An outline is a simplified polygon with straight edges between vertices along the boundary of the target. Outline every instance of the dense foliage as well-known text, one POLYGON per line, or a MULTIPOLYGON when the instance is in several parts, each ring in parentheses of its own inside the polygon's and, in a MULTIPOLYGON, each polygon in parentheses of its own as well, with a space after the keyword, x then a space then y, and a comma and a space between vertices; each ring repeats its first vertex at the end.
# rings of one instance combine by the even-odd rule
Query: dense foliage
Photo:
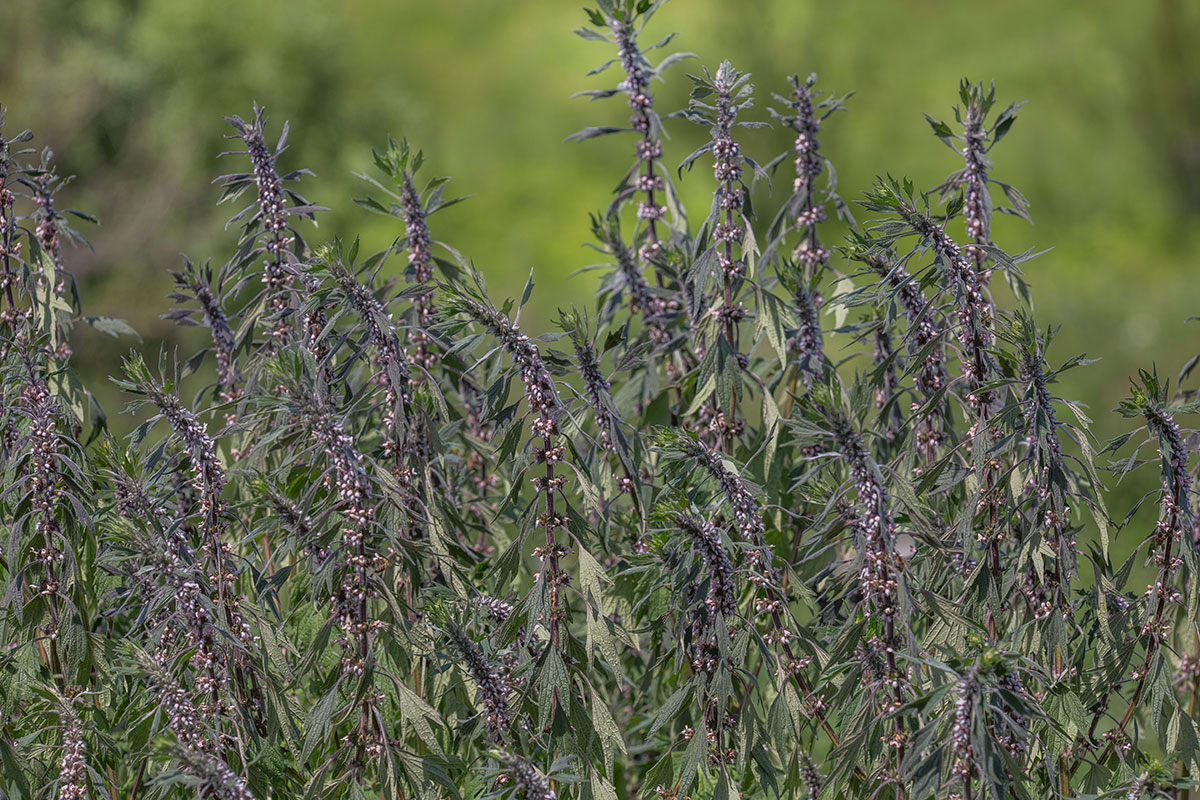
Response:
POLYGON ((0 586, 0 797, 449 797, 580 798, 1184 796, 1196 770, 1200 667, 1193 489, 1195 435, 1175 423, 1192 398, 1144 371, 1121 407, 1131 432, 1099 447, 1080 405, 1052 394, 1057 377, 1085 361, 1046 362, 1053 331, 1036 324, 1020 268, 1034 253, 1010 254, 991 238, 994 213, 1029 214, 1021 193, 992 176, 991 152, 1017 118, 988 85, 962 82, 952 124, 928 118, 961 167, 928 193, 892 176, 846 203, 819 145, 848 99, 820 92, 815 75, 776 86, 769 117, 795 135, 793 148, 758 162, 742 151, 740 132, 763 122, 750 79, 727 62, 696 72, 689 107, 667 114, 655 107, 655 81, 689 54, 658 55, 638 34, 659 5, 646 0, 603 0, 577 33, 609 46, 614 87, 586 93, 628 103, 628 125, 587 128, 573 139, 623 134, 634 158, 590 228, 606 276, 592 308, 563 310, 553 334, 523 331, 520 312, 533 289, 497 306, 470 257, 433 238, 447 180, 422 178, 422 154, 395 140, 377 154, 362 207, 397 219, 395 244, 369 256, 355 243, 305 241, 322 210, 295 190, 305 171, 280 172, 288 128, 275 140, 263 112, 229 118, 239 171, 218 178, 241 238, 224 265, 182 263, 168 318, 207 330, 205 348, 191 356, 130 354, 118 383, 140 425, 119 442, 70 362, 73 325, 131 335, 120 320, 83 315, 64 246, 81 240, 61 206, 52 154, 0 129, 0 393, 0 586), (1158 523, 1123 564, 1108 546, 1130 519, 1105 509, 1105 485, 1147 462, 1161 470, 1158 523), (702 164, 714 168, 712 206, 688 217, 674 184, 702 164), (664 126, 701 124, 711 140, 674 166, 664 126), (773 219, 756 217, 749 188, 762 180, 784 197, 773 219), (851 226, 844 242, 827 236, 829 214, 851 226), (1140 559, 1155 576, 1146 591, 1130 579, 1140 559), (393 258, 407 258, 402 283, 385 280, 393 258), (190 399, 178 387, 199 375, 208 383, 190 399))

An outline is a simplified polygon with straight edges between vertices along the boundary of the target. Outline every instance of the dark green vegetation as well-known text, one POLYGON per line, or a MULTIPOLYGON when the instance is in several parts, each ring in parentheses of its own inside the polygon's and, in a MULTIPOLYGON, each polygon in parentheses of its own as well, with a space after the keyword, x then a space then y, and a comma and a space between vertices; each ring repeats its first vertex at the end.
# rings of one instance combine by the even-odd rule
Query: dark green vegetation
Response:
MULTIPOLYGON (((1000 156, 1030 129, 988 83, 962 82, 951 116, 929 116, 925 144, 951 166, 922 190, 907 177, 849 183, 835 143, 879 132, 851 125, 860 99, 825 92, 814 75, 787 78, 694 59, 644 28, 657 4, 607 0, 578 20, 600 59, 589 126, 570 138, 625 154, 589 207, 597 292, 539 326, 559 293, 527 281, 516 300, 496 301, 475 266, 522 235, 564 252, 581 238, 573 226, 524 233, 521 203, 459 242, 452 227, 470 214, 407 142, 387 141, 360 176, 358 205, 383 220, 383 249, 312 226, 335 218, 342 229, 363 210, 311 196, 312 174, 283 165, 286 141, 305 139, 254 114, 228 118, 233 145, 218 183, 240 237, 224 263, 181 261, 166 319, 197 329, 177 355, 128 355, 113 385, 129 407, 110 427, 93 394, 101 384, 71 350, 84 330, 128 337, 129 324, 84 308, 69 268, 78 237, 53 157, 10 126, 0 131, 0 526, 0 797, 190 797, 838 798, 1188 796, 1197 765, 1196 703, 1200 698, 1200 582, 1196 581, 1195 434, 1175 421, 1196 409, 1190 393, 1152 370, 1140 371, 1101 443, 1081 405, 1059 395, 1084 358, 1061 358, 1024 276, 1048 259, 1026 248, 1030 210, 1000 156), (1128 512, 1107 488, 1140 473, 1153 488, 1128 512)), ((541 203, 562 176, 515 173, 511 185, 541 203)), ((157 236, 190 217, 184 203, 160 202, 157 236)))

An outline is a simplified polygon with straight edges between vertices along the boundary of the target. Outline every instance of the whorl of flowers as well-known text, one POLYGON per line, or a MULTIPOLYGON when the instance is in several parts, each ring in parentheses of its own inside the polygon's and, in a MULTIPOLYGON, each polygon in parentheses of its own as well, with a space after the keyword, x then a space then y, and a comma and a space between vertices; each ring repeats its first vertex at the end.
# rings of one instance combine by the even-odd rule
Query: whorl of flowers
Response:
MULTIPOLYGON (((1000 699, 1000 715, 989 714, 989 720, 995 739, 1015 758, 1025 751, 1024 737, 1026 717, 1010 704, 1007 700, 1000 699)), ((1018 697, 1027 698, 1027 694, 1018 672, 1014 668, 1002 673, 996 681, 998 688, 1018 697)))
POLYGON ((501 599, 485 595, 481 595, 472 599, 472 609, 483 612, 488 618, 497 623, 502 623, 508 620, 516 609, 513 604, 501 599))
POLYGON ((498 741, 504 741, 512 724, 512 713, 509 706, 508 690, 504 674, 493 662, 489 661, 478 644, 462 629, 456 625, 446 627, 448 639, 459 655, 462 665, 478 688, 480 697, 484 707, 484 720, 491 736, 498 741))
POLYGON ((70 701, 62 703, 62 740, 58 796, 59 800, 86 800, 89 796, 86 757, 86 745, 83 735, 82 724, 70 701))
POLYGON ((702 517, 693 513, 681 513, 674 516, 674 523, 687 535, 700 555, 705 566, 709 587, 708 595, 704 602, 712 615, 732 616, 737 610, 737 604, 733 562, 722 543, 720 534, 712 524, 702 517))
POLYGON ((557 800, 557 793, 550 788, 548 780, 535 768, 521 757, 507 753, 504 758, 504 762, 507 776, 511 779, 517 797, 521 800, 557 800))
POLYGON ((219 750, 218 746, 212 739, 205 735, 206 727, 204 718, 200 715, 188 694, 169 673, 165 666, 139 652, 138 657, 140 666, 146 672, 152 686, 157 694, 158 705, 165 717, 167 723, 181 745, 187 748, 211 753, 219 750))
POLYGON ((199 781, 198 788, 203 796, 213 797, 217 800, 255 800, 242 778, 222 759, 207 753, 180 746, 176 753, 176 758, 185 771, 199 781))

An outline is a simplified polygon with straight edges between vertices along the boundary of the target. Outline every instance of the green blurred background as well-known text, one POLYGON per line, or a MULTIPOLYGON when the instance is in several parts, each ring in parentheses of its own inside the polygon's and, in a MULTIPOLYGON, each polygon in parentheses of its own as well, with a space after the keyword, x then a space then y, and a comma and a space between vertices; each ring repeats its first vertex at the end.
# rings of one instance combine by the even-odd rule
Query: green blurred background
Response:
MULTIPOLYGON (((430 175, 452 175, 452 189, 475 197, 433 219, 434 234, 476 260, 497 295, 515 293, 532 266, 539 286, 523 319, 530 328, 547 330, 554 306, 590 299, 596 279, 569 274, 588 263, 586 212, 603 207, 633 153, 628 135, 564 145, 564 137, 585 125, 623 125, 628 115, 621 97, 591 104, 570 94, 616 83, 616 71, 585 78, 586 71, 613 56, 605 46, 570 35, 585 20, 580 4, 533 0, 445 0, 439 3, 386 0, 40 0, 3 0, 0 23, 7 44, 0 89, 12 129, 29 127, 58 154, 60 171, 80 176, 59 202, 99 215, 103 227, 87 231, 95 250, 71 253, 89 312, 125 317, 142 333, 151 352, 177 334, 159 316, 167 307, 168 271, 187 256, 221 263, 232 253, 237 233, 222 228, 233 207, 215 208, 215 175, 244 169, 241 160, 215 158, 226 147, 224 114, 250 115, 252 100, 266 106, 274 132, 291 120, 291 146, 280 167, 313 169, 301 190, 314 202, 331 208, 308 238, 362 233, 369 252, 401 233, 396 221, 369 215, 350 201, 367 190, 351 173, 368 170, 371 147, 401 135, 425 150, 430 175)), ((682 106, 689 86, 685 73, 727 58, 755 77, 758 120, 789 74, 816 71, 828 91, 856 93, 822 136, 845 198, 852 200, 886 171, 931 188, 960 164, 932 135, 921 113, 949 119, 960 77, 995 80, 1001 102, 1029 100, 1010 134, 993 153, 996 177, 1016 185, 1030 200, 1036 225, 1000 217, 993 235, 1009 251, 1054 248, 1028 267, 1040 322, 1064 325, 1052 361, 1084 351, 1103 360, 1075 374, 1061 392, 1090 404, 1102 435, 1122 426, 1109 412, 1139 365, 1173 374, 1200 344, 1186 316, 1200 312, 1193 274, 1200 242, 1200 80, 1200 3, 1189 0, 964 3, 960 1, 675 0, 659 12, 643 42, 680 30, 670 48, 698 53, 657 86, 660 113, 682 106)), ((75 345, 93 378, 114 370, 127 346, 84 331, 75 345)), ((707 209, 712 174, 706 165, 683 177, 682 194, 695 213, 707 209)), ((706 133, 680 119, 670 127, 667 161, 676 164, 706 133)), ((788 145, 778 129, 747 133, 747 154, 765 161, 788 145)))

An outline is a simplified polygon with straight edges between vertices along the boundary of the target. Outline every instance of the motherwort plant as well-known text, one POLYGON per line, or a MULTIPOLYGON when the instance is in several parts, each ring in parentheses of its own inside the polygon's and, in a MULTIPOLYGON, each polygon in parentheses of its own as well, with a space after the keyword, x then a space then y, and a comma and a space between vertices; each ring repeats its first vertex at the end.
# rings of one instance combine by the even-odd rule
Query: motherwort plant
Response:
POLYGON ((358 205, 391 219, 392 241, 373 254, 351 235, 308 244, 317 207, 297 194, 285 141, 257 105, 248 119, 230 116, 244 171, 219 178, 223 199, 244 198, 227 251, 177 265, 169 319, 189 328, 175 357, 136 343, 116 386, 131 399, 121 439, 73 366, 72 345, 89 330, 129 337, 129 325, 82 312, 72 276, 71 186, 27 132, 0 134, 0 798, 348 798, 571 800, 722 798, 1188 798, 1200 773, 1200 601, 1195 566, 1197 520, 1194 361, 1175 386, 1145 371, 1118 410, 1134 428, 1106 445, 1096 443, 1082 405, 1062 395, 1063 374, 1087 361, 1057 353, 1054 328, 1035 318, 1022 270, 1034 255, 1007 253, 999 210, 1027 216, 1025 198, 993 176, 993 146, 1011 131, 1018 103, 995 115, 995 89, 963 81, 955 126, 931 122, 955 153, 950 178, 928 192, 888 175, 847 204, 834 181, 837 133, 854 115, 810 78, 759 81, 777 90, 769 124, 756 111, 754 86, 728 62, 695 71, 685 112, 661 113, 662 88, 684 53, 657 58, 643 36, 661 1, 601 0, 578 33, 611 50, 592 98, 619 98, 624 108, 573 138, 630 133, 629 162, 577 232, 602 254, 594 305, 538 319, 532 277, 517 301, 490 296, 483 277, 493 252, 462 253, 449 242, 459 212, 408 141, 386 139, 358 205), (1125 514, 1105 488, 1146 464, 1159 465, 1160 486, 1125 514), (691 154, 669 152, 674 125, 702 142, 691 154), (684 181, 706 200, 689 219, 675 188, 684 181))

